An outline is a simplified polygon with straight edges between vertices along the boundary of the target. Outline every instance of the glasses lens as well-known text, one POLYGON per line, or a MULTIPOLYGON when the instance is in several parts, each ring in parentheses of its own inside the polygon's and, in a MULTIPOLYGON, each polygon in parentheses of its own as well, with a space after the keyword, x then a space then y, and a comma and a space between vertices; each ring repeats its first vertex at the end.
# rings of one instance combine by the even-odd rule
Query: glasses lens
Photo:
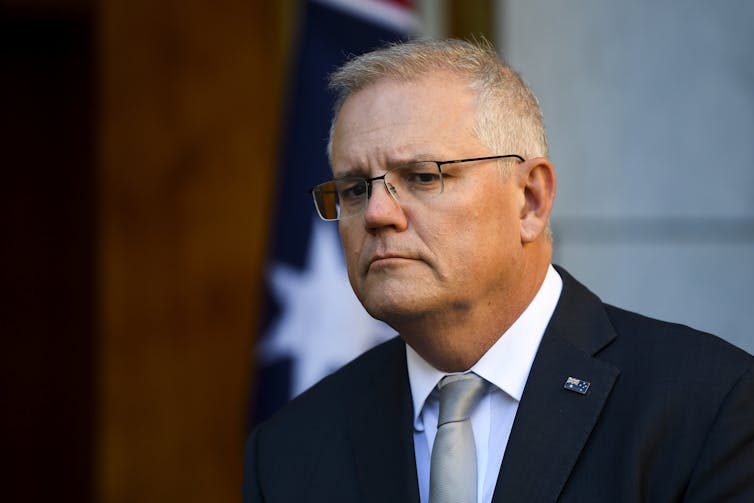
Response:
POLYGON ((359 214, 365 206, 368 198, 368 188, 366 180, 362 178, 345 178, 324 183, 316 187, 312 192, 318 213, 325 220, 337 220, 350 217, 359 214))
MULTIPOLYGON (((360 177, 350 177, 330 181, 316 186, 312 191, 315 205, 320 216, 325 220, 339 220, 359 215, 367 207, 369 196, 369 181, 360 177)), ((443 179, 441 171, 436 162, 418 162, 392 169, 385 174, 384 182, 391 195, 401 204, 421 203, 438 195, 443 192, 443 179)))
POLYGON ((312 194, 316 208, 321 218, 325 220, 337 220, 340 212, 335 184, 332 182, 327 182, 317 186, 313 189, 312 194))
POLYGON ((434 162, 418 162, 391 170, 386 174, 385 182, 393 196, 402 204, 410 204, 414 202, 422 202, 437 196, 443 192, 443 179, 439 166, 434 162))

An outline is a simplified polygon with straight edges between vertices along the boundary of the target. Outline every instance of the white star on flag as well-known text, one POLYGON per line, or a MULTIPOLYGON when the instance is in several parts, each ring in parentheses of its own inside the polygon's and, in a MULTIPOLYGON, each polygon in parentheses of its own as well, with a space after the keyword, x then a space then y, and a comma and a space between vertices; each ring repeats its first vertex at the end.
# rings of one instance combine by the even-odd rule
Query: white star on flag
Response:
POLYGON ((296 396, 327 375, 371 347, 396 334, 391 328, 370 316, 359 302, 350 287, 336 230, 333 224, 314 219, 305 269, 300 271, 279 262, 272 265, 269 278, 274 296, 281 305, 280 317, 273 322, 268 337, 263 340, 261 347, 261 356, 266 363, 273 363, 282 358, 291 357, 293 361, 291 396, 296 396))

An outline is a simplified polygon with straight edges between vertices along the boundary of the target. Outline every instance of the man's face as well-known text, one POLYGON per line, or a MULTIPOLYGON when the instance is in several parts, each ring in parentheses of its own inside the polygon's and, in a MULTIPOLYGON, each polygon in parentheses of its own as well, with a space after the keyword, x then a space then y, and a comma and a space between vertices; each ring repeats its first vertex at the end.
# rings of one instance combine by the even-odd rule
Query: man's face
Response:
MULTIPOLYGON (((428 317, 450 315, 453 320, 472 310, 496 308, 515 288, 515 279, 522 252, 519 218, 524 197, 514 175, 504 177, 496 160, 443 166, 445 188, 442 194, 420 205, 399 205, 388 193, 381 181, 374 182, 372 194, 364 214, 338 222, 350 281, 357 296, 370 314, 400 330, 401 326, 428 317)), ((379 81, 347 98, 340 112, 333 138, 332 163, 334 176, 354 175, 372 177, 384 174, 388 169, 409 161, 463 159, 516 152, 491 152, 474 137, 475 98, 465 81, 447 74, 439 74, 411 82, 379 81)))

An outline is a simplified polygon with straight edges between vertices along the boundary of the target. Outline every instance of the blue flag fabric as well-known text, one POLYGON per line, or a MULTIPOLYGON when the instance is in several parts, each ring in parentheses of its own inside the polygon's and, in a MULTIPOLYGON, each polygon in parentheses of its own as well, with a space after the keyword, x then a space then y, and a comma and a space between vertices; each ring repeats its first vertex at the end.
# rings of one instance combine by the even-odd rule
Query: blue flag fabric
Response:
MULTIPOLYGON (((389 328, 368 316, 356 299, 348 283, 343 257, 338 242, 336 224, 319 220, 307 190, 314 185, 331 178, 326 149, 334 96, 326 90, 327 76, 351 56, 406 37, 405 27, 390 26, 354 14, 355 10, 341 7, 370 4, 381 7, 392 2, 332 0, 328 2, 311 1, 305 4, 289 99, 276 186, 277 196, 273 215, 271 256, 268 260, 265 296, 267 310, 258 347, 258 369, 251 407, 251 424, 258 424, 296 395, 368 348, 394 334, 389 328)), ((400 9, 394 4, 387 9, 399 14, 400 9)))

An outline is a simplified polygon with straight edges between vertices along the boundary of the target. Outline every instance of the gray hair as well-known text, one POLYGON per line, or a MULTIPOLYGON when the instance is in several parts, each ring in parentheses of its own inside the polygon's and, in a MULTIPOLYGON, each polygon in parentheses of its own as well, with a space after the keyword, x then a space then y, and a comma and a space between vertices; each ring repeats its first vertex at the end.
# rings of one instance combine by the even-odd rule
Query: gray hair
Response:
POLYGON ((329 86, 336 94, 327 152, 330 158, 332 151, 332 140, 336 125, 337 116, 345 100, 353 94, 383 79, 392 79, 400 81, 411 81, 421 77, 445 71, 467 79, 471 89, 477 94, 477 115, 474 133, 483 144, 498 154, 517 154, 526 158, 547 156, 547 143, 543 117, 537 99, 520 75, 500 59, 491 44, 485 40, 469 42, 456 39, 433 40, 429 39, 392 44, 385 47, 353 58, 330 75, 329 86))

